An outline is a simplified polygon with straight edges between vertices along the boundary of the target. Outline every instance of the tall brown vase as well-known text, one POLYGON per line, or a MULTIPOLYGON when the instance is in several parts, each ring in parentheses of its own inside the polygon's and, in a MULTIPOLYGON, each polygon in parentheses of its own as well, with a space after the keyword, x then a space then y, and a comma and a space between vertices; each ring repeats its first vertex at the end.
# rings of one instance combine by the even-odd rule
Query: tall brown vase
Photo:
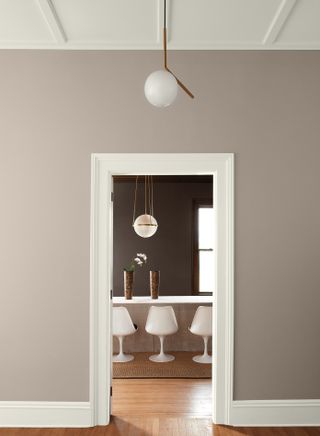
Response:
POLYGON ((160 271, 150 271, 150 290, 151 298, 154 299, 158 299, 159 293, 160 275, 160 271))
POLYGON ((132 299, 133 294, 134 276, 134 271, 128 271, 124 270, 124 293, 125 299, 132 299))

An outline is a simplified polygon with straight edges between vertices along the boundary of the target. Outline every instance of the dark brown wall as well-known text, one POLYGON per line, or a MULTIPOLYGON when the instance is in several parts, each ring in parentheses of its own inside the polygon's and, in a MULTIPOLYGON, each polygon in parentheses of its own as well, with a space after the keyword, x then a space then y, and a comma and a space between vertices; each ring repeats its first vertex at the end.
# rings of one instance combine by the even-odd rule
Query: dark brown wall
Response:
MULTIPOLYGON (((212 198, 212 183, 154 183, 154 213, 159 225, 157 233, 153 237, 144 239, 136 235, 132 227, 133 202, 135 183, 114 182, 114 296, 123 296, 123 269, 130 261, 131 257, 140 252, 148 254, 148 262, 146 266, 138 267, 135 276, 135 295, 147 295, 149 291, 149 269, 160 270, 160 295, 190 295, 192 291, 192 220, 193 198, 212 198)), ((143 184, 139 184, 137 216, 143 213, 143 184)))

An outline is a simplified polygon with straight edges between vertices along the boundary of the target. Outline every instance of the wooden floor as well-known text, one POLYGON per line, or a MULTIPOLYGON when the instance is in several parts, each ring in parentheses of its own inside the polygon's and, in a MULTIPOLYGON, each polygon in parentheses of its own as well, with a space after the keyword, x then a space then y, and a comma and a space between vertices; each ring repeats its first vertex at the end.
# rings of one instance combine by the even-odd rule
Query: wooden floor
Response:
POLYGON ((167 415, 181 415, 193 417, 204 417, 211 418, 212 412, 211 379, 113 379, 113 393, 112 414, 116 416, 143 415, 149 414, 162 416, 167 415))
POLYGON ((211 380, 173 379, 139 379, 121 380, 113 380, 113 416, 110 426, 82 429, 0 429, 0 436, 206 436, 210 435, 219 436, 320 436, 320 428, 238 428, 223 426, 212 426, 211 413, 211 380))
POLYGON ((88 429, 0 429, 0 436, 206 436, 210 435, 219 436, 320 436, 320 428, 237 428, 211 425, 211 419, 195 418, 197 419, 179 417, 163 418, 147 416, 133 417, 132 416, 127 418, 115 417, 110 425, 105 427, 96 427, 88 429))

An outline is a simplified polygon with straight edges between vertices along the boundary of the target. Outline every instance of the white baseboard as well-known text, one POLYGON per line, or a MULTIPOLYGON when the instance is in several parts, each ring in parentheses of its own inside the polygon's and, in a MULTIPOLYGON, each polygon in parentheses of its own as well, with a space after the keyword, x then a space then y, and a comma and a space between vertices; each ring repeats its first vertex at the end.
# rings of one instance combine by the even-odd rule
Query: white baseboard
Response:
POLYGON ((236 426, 320 426, 320 400, 271 400, 249 401, 232 401, 230 419, 231 425, 236 426))
POLYGON ((21 402, 12 401, 6 402, 1 401, 0 404, 0 427, 88 427, 92 426, 92 409, 89 402, 35 402, 31 401, 21 402))
MULTIPOLYGON (((0 402, 0 427, 89 427, 93 426, 93 416, 92 409, 89 402, 22 402, 10 401, 8 402, 0 402)), ((258 400, 256 401, 233 401, 230 412, 230 425, 239 426, 320 426, 320 400, 258 400)))

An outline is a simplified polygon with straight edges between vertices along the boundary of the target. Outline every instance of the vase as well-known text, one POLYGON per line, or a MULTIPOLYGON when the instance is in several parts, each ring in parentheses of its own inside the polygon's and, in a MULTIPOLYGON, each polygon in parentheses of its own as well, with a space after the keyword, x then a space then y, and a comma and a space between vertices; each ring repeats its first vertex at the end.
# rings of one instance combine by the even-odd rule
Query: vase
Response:
POLYGON ((151 298, 154 299, 158 299, 159 293, 160 275, 160 271, 150 271, 150 290, 151 298))
POLYGON ((134 276, 134 271, 128 271, 124 270, 124 293, 125 299, 132 299, 133 294, 134 276))

